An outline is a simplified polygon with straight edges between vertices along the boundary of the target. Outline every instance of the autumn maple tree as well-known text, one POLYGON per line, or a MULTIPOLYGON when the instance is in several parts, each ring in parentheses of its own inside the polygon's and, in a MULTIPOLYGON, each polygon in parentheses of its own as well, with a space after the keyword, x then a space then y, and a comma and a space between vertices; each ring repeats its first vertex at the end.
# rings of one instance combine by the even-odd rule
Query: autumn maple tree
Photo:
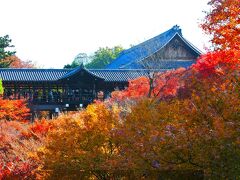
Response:
POLYGON ((11 61, 11 64, 8 66, 11 68, 35 68, 35 65, 31 62, 33 61, 24 61, 20 59, 16 56, 10 56, 4 59, 8 60, 6 61, 11 61))
POLYGON ((23 121, 28 121, 30 117, 30 109, 28 108, 26 103, 25 100, 15 100, 3 99, 2 96, 4 92, 4 89, 2 85, 2 81, 0 79, 0 121, 20 121, 25 122, 23 121))
POLYGON ((37 179, 37 173, 35 173, 42 163, 36 157, 36 151, 41 148, 45 140, 45 136, 47 132, 52 128, 51 123, 44 120, 36 121, 32 124, 24 122, 14 121, 0 121, 0 179, 37 179))
POLYGON ((212 37, 211 41, 213 44, 215 49, 220 49, 227 50, 232 49, 232 50, 236 49, 239 50, 240 34, 240 19, 239 15, 240 11, 240 1, 238 0, 212 0, 207 3, 211 6, 211 10, 208 12, 206 12, 207 14, 202 25, 203 30, 212 37))
POLYGON ((115 100, 121 101, 128 98, 136 100, 141 98, 144 97, 163 99, 169 98, 174 96, 177 94, 177 90, 182 86, 181 81, 182 76, 183 76, 186 69, 184 68, 180 68, 176 70, 170 70, 163 73, 154 72, 154 77, 155 78, 151 79, 148 77, 140 77, 129 81, 129 86, 125 90, 112 92, 112 100, 117 101, 115 100), (152 89, 150 88, 152 85, 152 89))
POLYGON ((205 174, 214 177, 235 177, 239 176, 239 156, 240 150, 238 147, 239 140, 238 139, 239 117, 240 108, 239 77, 229 77, 228 81, 223 84, 219 87, 219 85, 197 80, 194 82, 195 88, 190 97, 185 99, 180 99, 176 98, 169 101, 161 101, 159 104, 148 99, 142 100, 133 106, 131 113, 129 113, 123 123, 117 128, 119 132, 116 137, 120 145, 119 151, 123 154, 123 162, 128 162, 132 168, 140 169, 143 167, 148 169, 169 170, 182 170, 186 169, 197 170, 203 170, 205 174))
POLYGON ((43 160, 43 167, 40 173, 46 178, 68 178, 72 179, 77 178, 89 178, 94 175, 95 177, 102 176, 109 176, 105 171, 110 172, 116 168, 116 162, 118 157, 116 156, 117 152, 116 146, 112 140, 111 132, 117 122, 118 113, 117 109, 108 109, 104 103, 97 103, 87 107, 87 109, 78 113, 70 115, 64 115, 55 120, 53 124, 53 129, 48 133, 46 145, 38 152, 39 158, 43 160))
POLYGON ((23 100, 8 100, 0 99, 0 122, 1 120, 6 121, 25 121, 29 120, 30 111, 28 107, 27 109, 26 102, 23 100))

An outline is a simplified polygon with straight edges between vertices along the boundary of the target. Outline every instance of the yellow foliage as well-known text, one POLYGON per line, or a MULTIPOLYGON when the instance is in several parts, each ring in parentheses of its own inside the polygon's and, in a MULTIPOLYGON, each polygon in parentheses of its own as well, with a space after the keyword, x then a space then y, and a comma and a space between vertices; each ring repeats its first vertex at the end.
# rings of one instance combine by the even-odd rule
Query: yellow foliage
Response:
MULTIPOLYGON (((48 173, 49 177, 54 177, 58 174, 68 174, 68 170, 70 172, 78 173, 78 176, 84 175, 82 176, 90 177, 92 171, 105 168, 107 161, 111 159, 115 154, 117 152, 114 147, 112 141, 111 132, 117 122, 117 110, 115 106, 112 110, 107 108, 104 103, 99 103, 90 105, 84 110, 75 114, 69 115, 64 115, 56 119, 53 124, 54 127, 52 131, 48 134, 46 146, 39 152, 39 156, 44 159, 43 172, 52 172, 48 173)), ((71 174, 68 176, 71 177, 71 174)))

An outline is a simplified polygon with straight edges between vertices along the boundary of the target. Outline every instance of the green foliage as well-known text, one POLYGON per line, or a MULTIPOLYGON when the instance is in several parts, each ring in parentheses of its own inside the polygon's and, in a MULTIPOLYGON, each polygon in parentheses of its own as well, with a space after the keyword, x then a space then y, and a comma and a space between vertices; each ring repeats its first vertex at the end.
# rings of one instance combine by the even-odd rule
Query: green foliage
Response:
POLYGON ((0 78, 0 95, 3 95, 4 89, 2 84, 2 80, 0 78))
POLYGON ((100 69, 105 68, 105 66, 112 62, 115 58, 117 58, 119 54, 123 51, 123 48, 120 46, 116 46, 112 48, 107 47, 103 48, 99 48, 96 52, 95 51, 93 56, 87 56, 87 54, 83 53, 78 54, 75 58, 71 64, 68 64, 63 67, 65 68, 75 68, 83 64, 86 66, 84 67, 91 68, 100 69))
MULTIPOLYGON (((75 66, 72 66, 72 64, 66 64, 66 65, 64 65, 64 69, 71 69, 71 68, 75 68, 75 66)), ((78 67, 76 66, 76 67, 78 67)))
POLYGON ((104 47, 106 48, 99 48, 94 54, 91 62, 87 64, 86 65, 87 68, 93 68, 100 69, 105 68, 105 66, 111 63, 114 59, 118 57, 118 56, 123 50, 124 49, 120 46, 116 46, 112 48, 104 47))
POLYGON ((8 35, 3 36, 5 37, 0 37, 0 68, 8 68, 10 65, 12 61, 6 60, 4 59, 15 54, 15 51, 10 51, 5 49, 7 49, 15 46, 11 45, 11 40, 8 35))

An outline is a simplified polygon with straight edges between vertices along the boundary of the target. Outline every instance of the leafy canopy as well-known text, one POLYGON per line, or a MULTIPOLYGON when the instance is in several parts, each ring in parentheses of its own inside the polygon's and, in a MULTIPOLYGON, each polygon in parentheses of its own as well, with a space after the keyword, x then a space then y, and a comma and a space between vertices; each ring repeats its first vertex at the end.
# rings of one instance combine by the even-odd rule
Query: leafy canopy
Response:
POLYGON ((14 55, 15 55, 15 51, 9 51, 8 49, 13 47, 15 46, 11 45, 11 41, 12 41, 9 37, 8 35, 3 36, 5 37, 0 37, 0 68, 5 68, 9 67, 12 61, 10 60, 6 60, 6 58, 11 56, 14 55))
POLYGON ((10 63, 9 68, 36 68, 36 65, 31 61, 24 61, 22 60, 16 56, 10 56, 5 59, 11 61, 11 65, 10 63))
POLYGON ((29 115, 30 110, 27 106, 25 101, 21 100, 16 100, 0 99, 0 121, 19 121, 23 122, 28 121, 29 117, 30 113, 29 115))
POLYGON ((107 47, 103 48, 99 48, 96 52, 95 51, 93 56, 89 56, 85 53, 82 53, 78 54, 71 64, 68 64, 63 67, 65 68, 75 68, 82 64, 84 64, 87 68, 91 68, 100 69, 105 68, 105 66, 111 63, 114 59, 118 57, 118 56, 123 50, 124 49, 120 46, 116 46, 112 48, 107 47))
POLYGON ((120 46, 116 46, 112 48, 104 47, 106 48, 100 48, 94 53, 92 61, 85 66, 88 68, 93 68, 100 69, 105 68, 105 66, 111 63, 114 59, 118 57, 118 56, 123 50, 124 49, 120 46))
POLYGON ((214 49, 223 49, 221 50, 235 49, 239 50, 240 34, 240 15, 239 17, 240 11, 240 1, 238 0, 210 0, 208 4, 211 6, 211 10, 208 12, 206 12, 207 14, 204 20, 202 25, 201 25, 204 31, 212 37, 211 42, 213 43, 214 49))

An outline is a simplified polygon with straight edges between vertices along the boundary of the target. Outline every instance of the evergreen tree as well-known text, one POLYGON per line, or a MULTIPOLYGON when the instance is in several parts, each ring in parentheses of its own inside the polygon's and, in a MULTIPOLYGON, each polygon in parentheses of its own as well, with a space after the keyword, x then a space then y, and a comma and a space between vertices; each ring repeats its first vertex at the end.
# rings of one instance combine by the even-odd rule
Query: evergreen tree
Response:
POLYGON ((9 56, 15 55, 16 52, 14 51, 10 51, 6 49, 11 48, 15 46, 11 45, 11 41, 12 41, 9 37, 8 35, 3 36, 5 37, 0 37, 0 68, 8 68, 12 62, 12 60, 10 59, 6 59, 7 57, 11 57, 9 56))

